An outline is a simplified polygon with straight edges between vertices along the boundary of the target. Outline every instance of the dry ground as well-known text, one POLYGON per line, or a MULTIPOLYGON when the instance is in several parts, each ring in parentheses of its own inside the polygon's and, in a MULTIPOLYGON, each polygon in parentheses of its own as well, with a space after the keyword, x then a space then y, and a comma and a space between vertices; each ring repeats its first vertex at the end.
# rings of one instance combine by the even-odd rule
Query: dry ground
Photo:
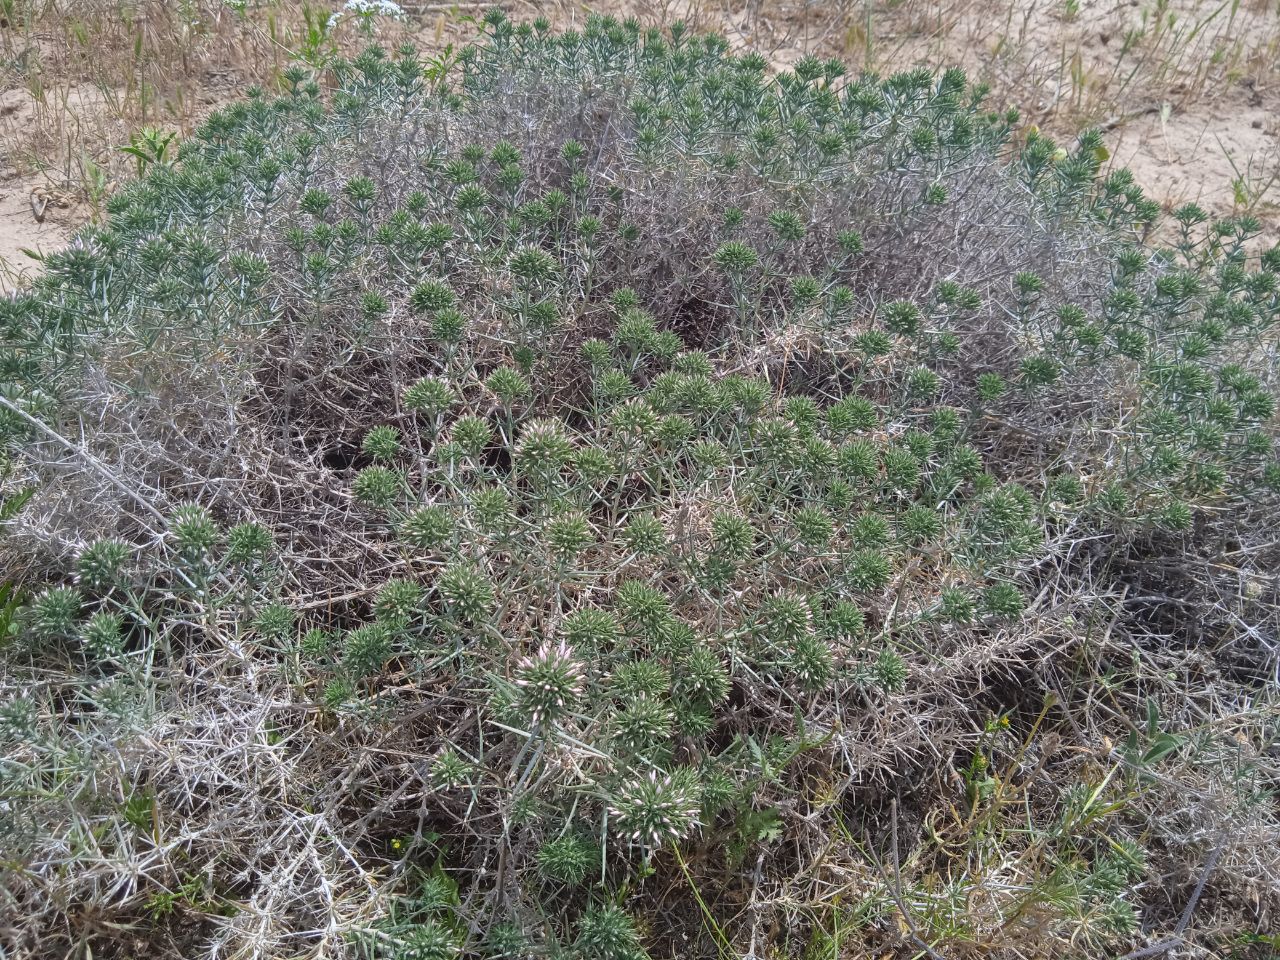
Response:
MULTIPOLYGON (((1019 106, 1027 123, 1066 138, 1087 124, 1104 128, 1113 163, 1128 165, 1148 191, 1170 207, 1194 199, 1216 215, 1250 212, 1265 224, 1267 244, 1280 239, 1280 0, 638 0, 610 0, 594 5, 529 0, 505 4, 513 18, 545 15, 561 25, 582 20, 591 9, 663 23, 685 18, 703 30, 723 31, 738 48, 760 50, 782 68, 806 52, 840 56, 857 68, 888 72, 919 64, 960 65, 991 84, 993 102, 1019 106)), ((242 12, 223 0, 0 0, 0 290, 39 268, 32 256, 63 244, 77 225, 97 216, 114 183, 132 174, 132 159, 118 150, 143 126, 186 133, 213 107, 236 96, 250 83, 271 84, 292 55, 339 4, 334 0, 311 7, 279 0, 250 1, 242 12)), ((405 3, 405 22, 381 24, 383 39, 411 38, 431 50, 466 39, 486 4, 405 3)), ((361 41, 350 23, 324 40, 344 47, 361 41)))

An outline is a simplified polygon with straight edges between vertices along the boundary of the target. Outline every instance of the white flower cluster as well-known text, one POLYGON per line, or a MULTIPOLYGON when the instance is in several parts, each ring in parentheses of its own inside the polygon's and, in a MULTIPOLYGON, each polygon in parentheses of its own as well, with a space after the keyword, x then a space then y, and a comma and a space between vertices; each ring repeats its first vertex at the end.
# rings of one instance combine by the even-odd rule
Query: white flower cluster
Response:
POLYGON ((329 19, 328 24, 329 29, 333 29, 346 15, 351 14, 367 19, 377 16, 384 16, 394 19, 403 19, 405 15, 404 10, 396 3, 391 0, 347 0, 342 9, 332 14, 329 19))

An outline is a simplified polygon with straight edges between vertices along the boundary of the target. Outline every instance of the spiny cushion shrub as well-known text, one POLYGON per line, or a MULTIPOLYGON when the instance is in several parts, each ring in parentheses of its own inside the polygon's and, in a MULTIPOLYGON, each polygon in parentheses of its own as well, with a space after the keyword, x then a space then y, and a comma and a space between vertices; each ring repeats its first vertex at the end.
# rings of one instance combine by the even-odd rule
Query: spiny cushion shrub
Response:
MULTIPOLYGON (((5 839, 15 946, 86 933, 87 912, 131 924, 159 955, 634 958, 675 955, 839 956, 843 950, 1119 951, 1178 921, 1181 906, 1145 892, 1150 857, 1189 870, 1177 837, 1152 837, 1136 794, 1185 743, 1161 728, 1143 676, 1097 678, 1098 660, 1141 640, 1121 622, 1111 557, 1141 552, 1174 564, 1198 518, 1268 500, 1279 483, 1269 370, 1257 346, 1280 314, 1280 252, 1246 257, 1257 224, 1180 208, 1171 249, 1141 243, 1159 213, 1123 170, 1103 176, 1096 133, 1065 149, 993 112, 960 71, 847 78, 840 63, 809 58, 773 78, 759 55, 731 56, 726 41, 599 18, 560 35, 495 14, 450 69, 374 48, 318 77, 290 68, 279 98, 259 93, 211 118, 178 155, 111 199, 109 220, 52 257, 36 286, 3 302, 3 432, 13 480, 35 491, 4 547, 26 597, 5 652, 5 839), (1072 712, 1102 689, 1115 705, 1102 717, 1072 712), (1134 731, 1126 752, 1087 741, 1134 731)), ((1276 822, 1264 801, 1220 802, 1214 816, 1262 831, 1226 854, 1266 913, 1278 900, 1261 851, 1276 822)))

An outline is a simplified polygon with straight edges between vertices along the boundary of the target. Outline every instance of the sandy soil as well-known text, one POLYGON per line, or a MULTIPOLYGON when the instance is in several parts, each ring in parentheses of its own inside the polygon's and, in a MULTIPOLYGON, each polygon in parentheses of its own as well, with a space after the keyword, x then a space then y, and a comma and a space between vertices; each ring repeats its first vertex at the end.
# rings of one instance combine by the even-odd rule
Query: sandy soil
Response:
MULTIPOLYGON (((605 0, 591 8, 660 23, 686 18, 698 29, 723 31, 735 48, 760 50, 781 70, 807 52, 844 58, 853 68, 887 72, 916 65, 959 65, 990 84, 995 105, 1018 105, 1027 122, 1062 138, 1089 124, 1103 127, 1114 164, 1129 166, 1147 191, 1168 207, 1195 200, 1216 216, 1251 212, 1265 224, 1264 244, 1280 243, 1280 5, 1273 0, 1154 0, 847 0, 843 3, 772 0, 605 0)), ((11 288, 39 268, 22 250, 46 251, 60 246, 92 212, 83 178, 87 158, 118 174, 117 145, 126 141, 132 120, 113 107, 123 97, 51 72, 40 79, 41 96, 32 96, 30 76, 15 68, 0 76, 0 184, 0 289, 11 288)), ((261 46, 211 33, 199 68, 183 79, 181 108, 165 126, 185 129, 271 65, 261 46)), ((442 13, 439 6, 406 4, 412 19, 398 29, 429 49, 465 37, 473 3, 442 13)), ((582 20, 585 9, 557 0, 508 5, 515 18, 544 13, 560 24, 582 20)), ((37 32, 31 46, 45 61, 73 73, 77 61, 59 54, 55 33, 37 32)))
POLYGON ((51 111, 60 111, 68 120, 64 128, 67 141, 87 141, 91 137, 83 118, 91 118, 95 130, 108 123, 110 110, 105 97, 90 88, 72 86, 56 97, 45 95, 43 103, 23 86, 0 91, 0 290, 12 289, 40 270, 39 261, 29 253, 44 254, 65 246, 76 228, 90 218, 91 212, 84 190, 62 178, 32 169, 46 160, 38 148, 39 141, 29 140, 24 134, 40 130, 43 118, 51 111))
MULTIPOLYGON (((22 283, 24 277, 32 275, 39 270, 39 263, 27 254, 26 249, 38 254, 50 252, 65 246, 71 235, 71 227, 78 218, 76 211, 50 207, 45 210, 43 222, 36 221, 30 193, 35 185, 19 177, 11 176, 0 183, 0 289, 12 288, 22 283)), ((42 201, 36 200, 37 209, 42 201)))

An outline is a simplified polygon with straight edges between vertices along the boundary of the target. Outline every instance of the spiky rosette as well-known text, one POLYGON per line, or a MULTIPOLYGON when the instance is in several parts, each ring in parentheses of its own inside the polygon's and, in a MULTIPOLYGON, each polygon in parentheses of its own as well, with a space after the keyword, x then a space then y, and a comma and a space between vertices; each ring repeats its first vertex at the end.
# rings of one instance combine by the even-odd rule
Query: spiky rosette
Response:
POLYGON ((584 692, 585 676, 581 663, 575 658, 574 651, 563 640, 557 643, 546 642, 532 655, 521 659, 515 671, 515 682, 519 690, 519 707, 534 725, 552 721, 566 713, 584 692))
POLYGON ((699 826, 700 802, 693 778, 684 771, 663 775, 654 769, 624 781, 609 799, 608 810, 616 831, 630 842, 649 850, 658 849, 682 839, 699 826))

